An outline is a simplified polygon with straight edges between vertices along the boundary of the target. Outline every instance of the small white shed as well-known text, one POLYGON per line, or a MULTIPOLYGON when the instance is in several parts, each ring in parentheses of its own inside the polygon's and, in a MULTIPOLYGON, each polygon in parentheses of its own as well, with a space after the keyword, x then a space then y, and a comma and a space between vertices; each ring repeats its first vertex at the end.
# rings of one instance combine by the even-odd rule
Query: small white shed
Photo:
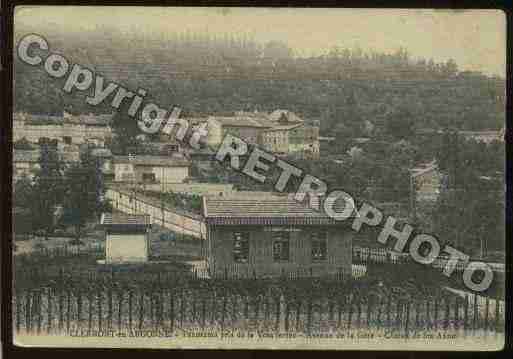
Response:
POLYGON ((103 213, 101 220, 101 227, 105 230, 106 248, 106 254, 105 263, 134 263, 145 262, 149 260, 150 243, 149 239, 151 224, 149 215, 131 215, 119 213, 103 213))

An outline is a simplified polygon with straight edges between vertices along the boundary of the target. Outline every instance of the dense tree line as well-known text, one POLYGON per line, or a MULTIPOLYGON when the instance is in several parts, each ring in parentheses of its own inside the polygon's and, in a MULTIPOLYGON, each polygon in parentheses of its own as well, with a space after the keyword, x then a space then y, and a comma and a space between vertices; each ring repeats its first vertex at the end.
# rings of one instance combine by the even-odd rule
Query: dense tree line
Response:
POLYGON ((101 213, 109 209, 110 205, 104 197, 105 188, 101 171, 98 163, 87 150, 81 154, 80 162, 66 167, 60 159, 56 148, 43 142, 41 146, 41 154, 39 158, 39 168, 36 172, 34 178, 24 177, 16 182, 13 191, 13 203, 15 208, 22 209, 21 215, 28 215, 30 219, 28 223, 31 228, 14 228, 18 233, 27 232, 39 233, 48 238, 57 227, 70 227, 74 228, 76 238, 79 239, 87 222, 92 220, 96 221, 101 213))
MULTIPOLYGON (((276 41, 261 44, 245 36, 213 36, 188 32, 168 34, 124 34, 109 26, 89 33, 60 33, 49 28, 44 34, 54 50, 64 54, 70 61, 86 66, 110 80, 115 80, 133 90, 143 88, 148 90, 147 101, 155 101, 162 106, 178 105, 185 110, 184 115, 200 115, 216 113, 228 113, 238 110, 273 110, 277 108, 290 108, 309 120, 320 120, 323 132, 328 133, 338 126, 346 126, 354 130, 363 119, 379 124, 390 119, 389 113, 402 107, 414 121, 415 127, 445 128, 450 125, 462 129, 498 129, 504 125, 504 79, 486 76, 479 73, 459 71, 454 60, 436 64, 433 60, 413 60, 406 50, 400 48, 395 54, 384 54, 346 49, 333 48, 321 57, 297 57, 287 45, 276 41)), ((84 102, 84 94, 67 94, 61 91, 64 79, 50 79, 42 67, 34 67, 21 63, 15 53, 15 106, 17 110, 41 113, 60 113, 63 109, 73 112, 110 112, 109 106, 91 107, 84 102)), ((17 37, 35 29, 18 28, 17 37)))

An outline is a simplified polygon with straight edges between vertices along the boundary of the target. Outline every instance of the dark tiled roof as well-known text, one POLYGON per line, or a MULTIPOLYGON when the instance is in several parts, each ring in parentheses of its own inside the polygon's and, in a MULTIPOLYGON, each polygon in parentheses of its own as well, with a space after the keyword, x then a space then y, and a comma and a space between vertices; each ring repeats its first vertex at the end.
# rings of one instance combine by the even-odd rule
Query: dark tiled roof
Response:
MULTIPOLYGON (((40 155, 40 150, 13 150, 13 162, 38 162, 40 155)), ((59 151, 58 154, 60 158, 63 162, 79 162, 79 151, 73 151, 69 152, 65 151, 59 151)))
POLYGON ((150 219, 150 215, 132 215, 116 212, 114 213, 103 213, 100 223, 102 225, 122 225, 147 226, 151 225, 150 219))
POLYGON ((279 109, 274 111, 269 115, 270 120, 276 121, 280 120, 282 115, 286 115, 287 121, 292 122, 305 122, 293 112, 288 110, 279 109))
POLYGON ((37 150, 13 150, 13 162, 38 162, 39 157, 41 153, 37 150))
POLYGON ((267 128, 272 127, 276 124, 264 117, 242 116, 234 116, 226 117, 216 116, 212 116, 208 118, 216 121, 220 123, 224 126, 237 127, 248 127, 267 128))
MULTIPOLYGON (((256 198, 244 198, 236 196, 228 197, 214 196, 216 197, 204 197, 203 210, 204 216, 208 223, 221 224, 288 224, 333 224, 338 222, 329 217, 324 211, 317 211, 306 204, 306 199, 304 204, 295 201, 293 195, 271 195, 266 197, 256 198)), ((334 208, 340 213, 343 209, 343 201, 337 201, 334 208)))
POLYGON ((302 123, 296 123, 292 124, 284 125, 273 126, 273 128, 264 131, 266 132, 281 131, 285 131, 294 129, 303 125, 302 123))
POLYGON ((111 122, 114 114, 101 114, 97 115, 91 114, 82 114, 77 116, 65 117, 61 115, 60 116, 41 114, 26 114, 16 113, 14 117, 18 120, 25 120, 27 124, 32 125, 48 125, 52 124, 57 125, 61 125, 67 123, 72 124, 76 124, 96 126, 108 126, 111 122))
POLYGON ((112 154, 110 150, 106 148, 95 148, 91 150, 91 155, 97 157, 105 157, 109 158, 112 157, 112 154))

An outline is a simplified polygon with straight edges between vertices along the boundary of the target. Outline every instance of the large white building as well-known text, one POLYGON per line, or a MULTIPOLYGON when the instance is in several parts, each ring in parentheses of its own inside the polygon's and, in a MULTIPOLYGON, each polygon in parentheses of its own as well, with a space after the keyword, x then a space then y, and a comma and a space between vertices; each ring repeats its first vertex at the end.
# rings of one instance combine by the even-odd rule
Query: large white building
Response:
MULTIPOLYGON (((40 150, 15 150, 13 152, 13 181, 15 182, 23 176, 33 179, 35 174, 40 168, 39 164, 40 150)), ((78 151, 59 151, 58 154, 64 165, 70 165, 79 162, 80 158, 78 151)))
POLYGON ((107 139, 112 137, 112 131, 110 124, 113 114, 103 115, 85 115, 73 116, 66 113, 62 116, 38 115, 28 114, 19 112, 14 114, 13 129, 13 140, 17 141, 23 138, 32 143, 37 143, 40 138, 47 138, 56 140, 67 145, 89 143, 94 143, 102 147, 107 139))
POLYGON ((190 162, 184 157, 178 154, 173 156, 134 155, 124 156, 114 156, 112 161, 114 170, 114 182, 137 183, 182 183, 185 179, 189 177, 189 172, 190 162))
POLYGON ((211 116, 206 120, 208 128, 208 132, 207 141, 209 145, 215 147, 221 143, 225 135, 229 133, 244 140, 249 143, 258 145, 267 151, 280 155, 298 155, 302 157, 319 158, 319 127, 316 125, 308 125, 299 117, 291 111, 285 110, 276 110, 269 114, 260 112, 252 113, 238 113, 234 116, 211 116))

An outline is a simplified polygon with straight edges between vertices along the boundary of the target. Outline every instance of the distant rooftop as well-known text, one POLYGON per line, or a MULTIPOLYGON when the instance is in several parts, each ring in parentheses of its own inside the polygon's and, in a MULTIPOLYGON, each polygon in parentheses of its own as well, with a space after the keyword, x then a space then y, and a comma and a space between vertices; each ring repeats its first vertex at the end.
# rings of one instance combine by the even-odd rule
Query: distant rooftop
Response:
POLYGON ((112 154, 110 150, 106 148, 95 148, 91 150, 91 155, 97 157, 112 157, 112 154))
POLYGON ((151 221, 149 215, 134 215, 126 214, 118 212, 112 213, 103 213, 101 217, 100 224, 102 226, 109 226, 140 227, 146 227, 151 226, 151 221))
POLYGON ((302 123, 293 123, 295 124, 279 125, 273 126, 273 127, 265 131, 267 132, 280 131, 291 130, 298 127, 302 125, 302 123))
POLYGON ((238 127, 247 127, 268 128, 272 127, 276 124, 265 117, 243 116, 210 116, 208 120, 214 120, 220 123, 225 126, 238 127))
POLYGON ((108 126, 111 122, 114 115, 113 113, 109 114, 87 114, 73 115, 66 113, 62 115, 33 114, 19 112, 14 114, 14 119, 16 120, 25 121, 26 124, 33 125, 51 125, 76 124, 94 126, 108 126))
MULTIPOLYGON (((306 204, 296 202, 293 195, 274 195, 262 196, 259 198, 245 198, 236 195, 230 196, 205 196, 203 204, 203 214, 207 222, 211 224, 238 224, 281 225, 294 224, 301 225, 310 224, 314 225, 319 224, 337 224, 342 222, 335 221, 322 211, 317 211, 311 208, 306 204)), ((342 212, 343 208, 343 201, 337 201, 334 206, 336 211, 342 212)))
POLYGON ((300 123, 304 122, 303 119, 302 119, 293 112, 288 110, 278 109, 270 113, 269 118, 273 121, 278 121, 283 117, 285 117, 288 122, 293 122, 300 123))
MULTIPOLYGON (((13 152, 13 162, 27 162, 38 163, 40 155, 40 150, 18 150, 14 149, 13 152)), ((62 161, 67 162, 78 162, 80 157, 79 152, 77 151, 59 151, 58 153, 62 161)))
POLYGON ((134 155, 132 156, 114 156, 113 161, 115 163, 131 163, 140 166, 149 166, 172 167, 185 167, 190 165, 189 161, 185 157, 181 156, 165 156, 143 155, 134 155))

